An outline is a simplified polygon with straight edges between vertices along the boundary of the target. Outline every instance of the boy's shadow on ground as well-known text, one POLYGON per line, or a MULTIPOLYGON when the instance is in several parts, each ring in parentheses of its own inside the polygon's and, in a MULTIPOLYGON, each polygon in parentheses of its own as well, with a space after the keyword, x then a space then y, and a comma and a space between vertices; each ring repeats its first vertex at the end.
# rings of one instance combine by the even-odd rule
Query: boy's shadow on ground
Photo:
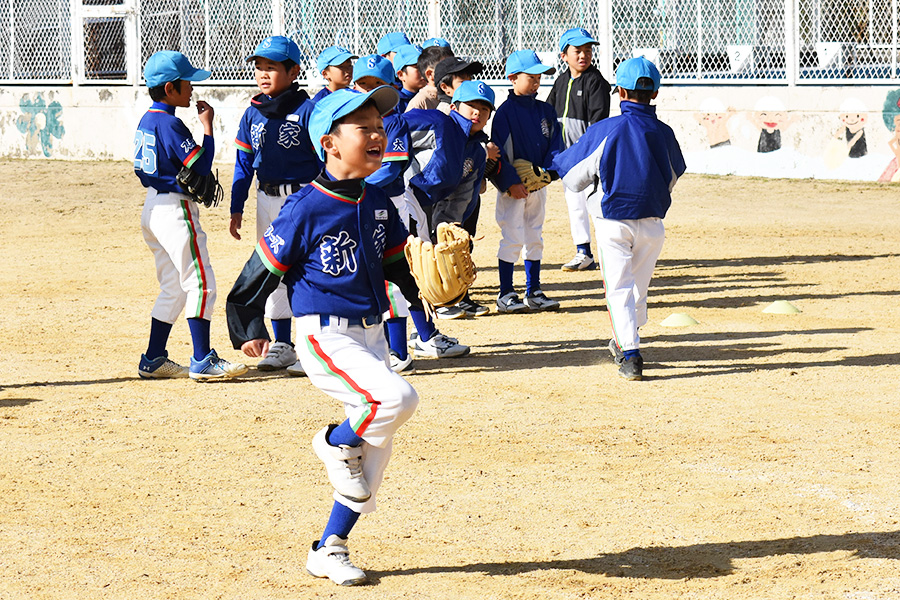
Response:
POLYGON ((553 570, 570 570, 621 578, 678 580, 688 578, 710 578, 730 575, 737 571, 734 560, 760 558, 784 555, 806 555, 851 550, 856 558, 878 558, 900 560, 900 531, 830 534, 765 540, 698 544, 678 547, 638 547, 620 552, 577 559, 542 561, 520 561, 470 564, 454 566, 435 566, 405 569, 397 571, 368 572, 370 579, 376 582, 379 578, 426 573, 483 573, 489 575, 518 575, 526 573, 553 570))

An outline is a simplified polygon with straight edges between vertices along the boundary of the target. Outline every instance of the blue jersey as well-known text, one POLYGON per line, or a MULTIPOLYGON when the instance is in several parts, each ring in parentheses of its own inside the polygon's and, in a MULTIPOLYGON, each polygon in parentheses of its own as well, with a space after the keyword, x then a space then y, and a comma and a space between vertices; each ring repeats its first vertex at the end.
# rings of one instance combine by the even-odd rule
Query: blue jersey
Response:
POLYGON ((367 183, 378 186, 390 197, 402 196, 406 186, 402 175, 408 163, 410 142, 408 129, 404 119, 395 109, 383 117, 383 121, 387 139, 387 144, 381 168, 365 179, 367 183))
POLYGON ((399 93, 400 99, 396 108, 395 107, 396 112, 401 113, 405 112, 410 101, 414 97, 416 93, 409 90, 401 86, 398 91, 399 93))
POLYGON ((293 87, 274 98, 270 98, 262 94, 255 96, 242 116, 235 141, 237 149, 234 176, 232 187, 231 213, 242 213, 255 172, 259 184, 310 183, 322 168, 310 140, 308 130, 309 119, 314 106, 305 93, 293 87))
POLYGON ((679 145, 671 128, 657 119, 654 106, 625 101, 621 105, 622 115, 600 121, 590 126, 574 145, 557 156, 553 166, 569 189, 588 192, 587 205, 592 214, 608 219, 627 220, 653 217, 664 218, 671 203, 671 190, 686 168, 679 145))
POLYGON ((472 122, 463 117, 456 111, 451 111, 449 116, 436 110, 414 109, 404 113, 411 140, 410 159, 404 177, 422 207, 429 206, 448 197, 459 185, 463 175, 472 122))
POLYGON ((198 146, 185 124, 175 116, 175 107, 161 102, 154 102, 151 107, 142 117, 135 133, 133 148, 134 170, 144 187, 152 187, 161 192, 184 193, 176 180, 176 176, 182 167, 189 167, 201 175, 207 175, 210 171, 214 155, 214 141, 212 136, 204 136, 203 145, 198 146))
POLYGON ((314 104, 327 96, 331 93, 331 90, 326 87, 324 87, 312 97, 311 102, 314 104))
POLYGON ((404 249, 408 234, 392 202, 378 186, 361 184, 362 193, 354 197, 326 187, 327 182, 318 179, 289 198, 257 246, 256 252, 266 269, 282 279, 287 287, 293 315, 324 314, 353 318, 380 315, 389 308, 383 266, 399 260, 405 260, 404 249))
POLYGON ((501 150, 500 169, 494 180, 499 190, 506 192, 513 185, 522 183, 511 163, 516 159, 523 159, 546 169, 550 169, 554 158, 563 148, 563 141, 559 122, 554 108, 546 102, 537 100, 535 96, 521 96, 511 93, 506 100, 498 107, 493 117, 491 133, 492 140, 501 150))

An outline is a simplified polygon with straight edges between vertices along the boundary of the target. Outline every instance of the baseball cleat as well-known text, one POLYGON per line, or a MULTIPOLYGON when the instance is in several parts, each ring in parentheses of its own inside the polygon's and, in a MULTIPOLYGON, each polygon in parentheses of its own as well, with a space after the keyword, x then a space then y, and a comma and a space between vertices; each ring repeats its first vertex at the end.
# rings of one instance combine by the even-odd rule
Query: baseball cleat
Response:
POLYGON ((464 311, 468 317, 474 317, 481 316, 489 313, 490 309, 486 306, 476 303, 467 296, 457 304, 457 307, 464 311))
POLYGON ((427 341, 423 341, 417 337, 412 351, 415 356, 424 356, 440 358, 450 358, 463 356, 469 354, 470 347, 459 343, 457 339, 446 336, 438 331, 427 341))
POLYGON ((525 299, 525 304, 530 311, 550 311, 560 309, 560 304, 558 301, 549 299, 542 291, 538 290, 530 294, 526 294, 525 299))
POLYGON ((608 346, 610 352, 614 360, 615 364, 620 365, 624 359, 624 354, 617 344, 615 339, 611 339, 608 346))
POLYGON ((592 270, 596 268, 597 264, 592 257, 581 251, 578 251, 574 257, 568 262, 562 265, 561 269, 568 272, 577 271, 592 270))
POLYGON ((286 370, 289 375, 297 377, 303 377, 307 376, 307 375, 301 364, 299 360, 293 364, 287 367, 286 370))
POLYGON ((446 307, 437 307, 435 310, 436 317, 439 319, 447 320, 463 318, 468 316, 465 310, 457 306, 450 306, 446 307))
POLYGON ((390 366, 393 371, 397 373, 404 373, 411 374, 415 372, 415 367, 413 363, 413 356, 409 353, 406 359, 401 359, 399 355, 396 351, 392 350, 390 352, 390 366))
POLYGON ((521 302, 518 296, 515 292, 510 292, 502 296, 499 296, 497 300, 497 308, 500 313, 516 313, 525 311, 527 307, 525 303, 521 302))
POLYGON ((150 361, 143 353, 139 363, 139 377, 147 379, 168 378, 184 378, 188 377, 189 369, 170 360, 167 353, 150 361))
POLYGON ((629 381, 637 381, 642 380, 642 373, 643 361, 642 356, 638 355, 627 358, 623 357, 620 363, 618 374, 625 379, 629 381))
POLYGON ((275 342, 270 346, 266 355, 257 365, 257 369, 261 371, 273 371, 287 368, 297 362, 297 355, 295 349, 291 344, 284 342, 275 342))
POLYGON ((306 567, 308 573, 317 578, 328 578, 334 583, 344 586, 353 586, 365 583, 367 579, 365 572, 353 565, 349 558, 349 551, 347 547, 347 540, 340 538, 336 535, 330 535, 322 546, 317 551, 318 539, 313 543, 308 555, 306 567))
POLYGON ((364 502, 370 498, 371 493, 362 471, 362 447, 334 446, 328 443, 327 436, 336 426, 330 425, 317 432, 312 441, 312 445, 316 454, 325 465, 329 480, 337 492, 343 496, 355 502, 364 502))
POLYGON ((191 357, 191 364, 189 377, 197 381, 206 381, 214 379, 220 379, 233 378, 244 374, 249 370, 246 365, 239 363, 231 363, 226 360, 219 357, 213 348, 202 361, 198 361, 191 357))

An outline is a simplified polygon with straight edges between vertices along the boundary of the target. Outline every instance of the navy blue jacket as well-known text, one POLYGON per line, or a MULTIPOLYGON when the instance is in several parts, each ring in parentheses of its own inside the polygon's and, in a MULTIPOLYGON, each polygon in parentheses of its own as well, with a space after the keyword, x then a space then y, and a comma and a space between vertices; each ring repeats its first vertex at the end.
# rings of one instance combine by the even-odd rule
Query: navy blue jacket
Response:
POLYGON ((555 156, 563 149, 563 141, 560 126, 555 109, 548 103, 537 100, 535 96, 521 96, 511 93, 497 109, 493 117, 491 136, 493 142, 501 149, 500 170, 493 180, 498 189, 506 193, 512 185, 522 183, 512 163, 516 159, 524 159, 536 165, 549 170, 555 156))

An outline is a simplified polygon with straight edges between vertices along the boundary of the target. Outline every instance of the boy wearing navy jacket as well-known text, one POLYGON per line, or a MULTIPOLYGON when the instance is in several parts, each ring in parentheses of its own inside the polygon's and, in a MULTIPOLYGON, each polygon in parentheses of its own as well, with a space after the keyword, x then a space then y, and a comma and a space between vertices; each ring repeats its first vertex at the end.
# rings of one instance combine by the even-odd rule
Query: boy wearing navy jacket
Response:
POLYGON ((501 229, 501 238, 498 254, 500 288, 497 300, 498 311, 506 313, 553 310, 560 308, 559 302, 550 299, 540 289, 540 272, 543 249, 542 228, 544 222, 547 188, 528 193, 512 164, 517 159, 524 159, 536 166, 549 170, 554 158, 562 149, 562 136, 556 113, 552 106, 536 98, 542 74, 553 74, 556 68, 542 64, 533 50, 521 50, 511 53, 506 62, 506 74, 514 87, 505 102, 497 108, 492 127, 492 141, 501 149, 500 170, 493 179, 498 191, 496 206, 496 219, 501 229), (524 248, 526 291, 524 302, 520 300, 514 289, 513 278, 514 265, 524 248))
POLYGON ((622 114, 590 126, 578 142, 558 156, 553 164, 566 186, 576 191, 588 190, 587 207, 593 217, 613 334, 608 347, 619 369, 619 375, 628 380, 640 380, 644 376, 638 328, 647 322, 647 294, 654 267, 663 246, 665 233, 662 221, 671 203, 671 190, 686 168, 680 148, 671 128, 657 119, 655 108, 649 104, 658 94, 660 75, 655 65, 644 58, 634 58, 621 63, 615 73, 622 114))
POLYGON ((395 433, 413 414, 419 401, 415 389, 389 367, 389 354, 381 321, 388 304, 384 280, 394 281, 408 298, 418 298, 418 290, 404 255, 407 232, 388 196, 376 186, 366 184, 365 179, 381 167, 386 141, 381 118, 399 101, 395 88, 384 85, 366 94, 340 89, 318 102, 312 115, 310 135, 326 167, 311 184, 291 196, 259 242, 228 297, 226 311, 233 345, 252 357, 265 353, 269 341, 263 317, 264 298, 283 280, 291 288, 290 301, 297 321, 299 358, 312 384, 342 404, 347 418, 339 425, 329 425, 315 434, 312 444, 335 490, 333 507, 321 538, 312 543, 305 567, 314 577, 327 577, 338 585, 356 585, 366 581, 366 574, 350 562, 347 538, 360 515, 376 510, 375 498, 389 460, 395 433))
MULTIPOLYGON (((255 173, 257 181, 257 238, 261 237, 278 213, 288 196, 313 180, 321 168, 308 135, 309 116, 314 105, 294 81, 299 74, 300 50, 293 41, 283 36, 272 36, 262 41, 247 61, 255 61, 255 78, 261 93, 253 97, 240 122, 235 144, 237 151, 232 189, 230 233, 237 240, 241 239, 242 214, 255 173)), ((266 316, 271 319, 275 342, 257 366, 262 372, 283 369, 296 364, 297 357, 291 337, 291 310, 285 285, 280 285, 266 303, 266 316)))

